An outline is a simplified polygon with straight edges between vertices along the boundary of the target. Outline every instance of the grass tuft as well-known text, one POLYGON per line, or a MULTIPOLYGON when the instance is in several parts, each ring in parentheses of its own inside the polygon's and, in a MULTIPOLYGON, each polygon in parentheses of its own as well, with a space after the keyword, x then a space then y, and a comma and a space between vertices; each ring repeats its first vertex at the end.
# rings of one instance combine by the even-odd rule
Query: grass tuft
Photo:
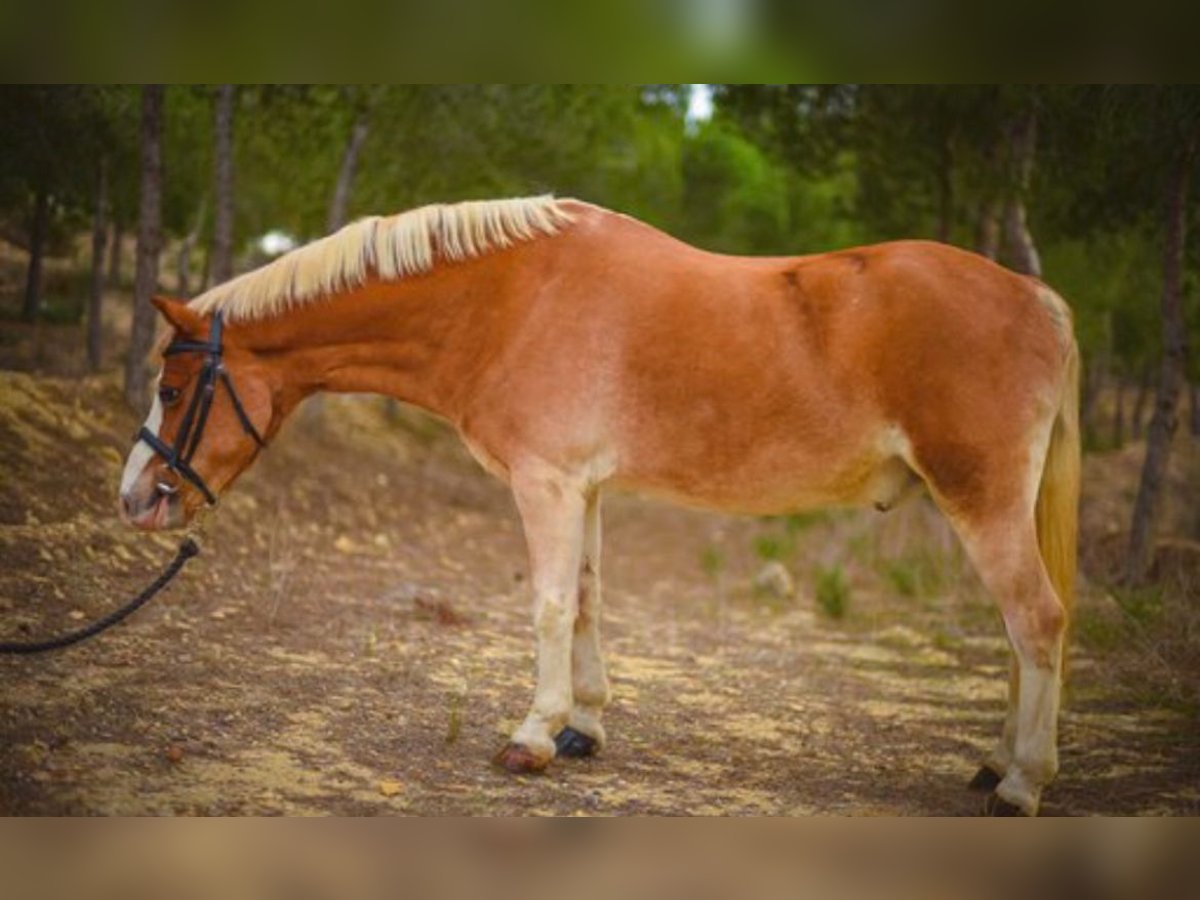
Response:
POLYGON ((910 598, 927 598, 941 593, 945 587, 948 560, 937 560, 930 552, 917 552, 897 559, 885 561, 881 567, 883 574, 892 588, 899 595, 910 598))
POLYGON ((721 574, 725 566, 725 559, 720 550, 712 546, 708 546, 701 552, 700 561, 702 569, 708 577, 715 578, 721 574))
POLYGON ((762 534, 755 538, 753 544, 756 555, 765 562, 780 561, 790 555, 788 541, 784 538, 774 534, 762 534))
POLYGON ((818 567, 815 574, 815 598, 820 609, 832 619, 843 619, 847 611, 850 595, 850 587, 843 568, 839 563, 829 567, 818 567))

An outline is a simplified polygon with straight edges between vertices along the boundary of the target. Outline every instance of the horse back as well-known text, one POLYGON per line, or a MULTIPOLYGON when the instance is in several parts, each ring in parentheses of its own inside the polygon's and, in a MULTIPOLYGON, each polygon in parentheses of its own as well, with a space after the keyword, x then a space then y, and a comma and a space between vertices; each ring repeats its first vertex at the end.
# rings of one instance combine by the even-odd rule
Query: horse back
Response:
POLYGON ((506 424, 489 442, 489 456, 534 455, 560 468, 706 505, 756 512, 869 500, 893 462, 936 439, 1007 439, 1038 416, 1039 398, 1050 397, 1062 340, 1039 285, 971 253, 931 242, 897 242, 803 257, 750 258, 704 253, 631 219, 598 212, 535 251, 519 309, 522 320, 515 351, 501 355, 484 403, 506 424))

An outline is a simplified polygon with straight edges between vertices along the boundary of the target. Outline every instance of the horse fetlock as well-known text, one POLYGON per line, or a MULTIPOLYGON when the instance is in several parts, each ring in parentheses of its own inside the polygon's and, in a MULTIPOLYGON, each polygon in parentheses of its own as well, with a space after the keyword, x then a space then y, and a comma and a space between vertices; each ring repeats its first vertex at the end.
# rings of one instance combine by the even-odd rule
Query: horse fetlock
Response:
POLYGON ((984 765, 1002 776, 1007 773, 1012 764, 1013 754, 1012 747, 1006 742, 1002 740, 1000 744, 986 757, 984 765))
POLYGON ((537 706, 512 736, 511 740, 513 744, 523 745, 540 758, 550 759, 554 756, 555 750, 553 736, 568 724, 570 705, 569 701, 559 709, 557 704, 553 711, 537 706))
POLYGON ((1051 748, 1049 754, 1043 758, 1015 763, 1010 769, 1014 770, 1019 768, 1028 782, 1041 786, 1049 785, 1055 778, 1059 769, 1058 756, 1056 748, 1051 748))
POLYGON ((598 749, 602 749, 607 743, 606 732, 600 718, 601 712, 599 708, 580 706, 576 706, 572 711, 568 724, 568 728, 585 735, 596 743, 598 749))
POLYGON ((598 678, 577 677, 574 681, 573 695, 576 709, 595 710, 596 717, 611 701, 611 691, 607 679, 602 675, 598 678))
POLYGON ((1007 773, 994 792, 994 796, 1001 801, 1019 809, 1022 814, 1033 817, 1038 814, 1042 789, 1042 783, 1032 780, 1018 768, 1013 768, 1007 773))

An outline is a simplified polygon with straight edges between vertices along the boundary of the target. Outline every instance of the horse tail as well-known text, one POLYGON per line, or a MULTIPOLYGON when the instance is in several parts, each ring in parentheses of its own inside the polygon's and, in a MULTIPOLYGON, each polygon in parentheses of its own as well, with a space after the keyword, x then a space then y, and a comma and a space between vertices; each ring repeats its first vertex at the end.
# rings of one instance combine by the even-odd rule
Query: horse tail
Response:
POLYGON ((1039 549, 1053 587, 1060 601, 1069 625, 1074 601, 1077 563, 1078 518, 1081 466, 1081 445, 1079 421, 1079 380, 1080 364, 1078 348, 1072 336, 1069 349, 1065 388, 1053 429, 1042 474, 1035 512, 1036 526, 1039 549))

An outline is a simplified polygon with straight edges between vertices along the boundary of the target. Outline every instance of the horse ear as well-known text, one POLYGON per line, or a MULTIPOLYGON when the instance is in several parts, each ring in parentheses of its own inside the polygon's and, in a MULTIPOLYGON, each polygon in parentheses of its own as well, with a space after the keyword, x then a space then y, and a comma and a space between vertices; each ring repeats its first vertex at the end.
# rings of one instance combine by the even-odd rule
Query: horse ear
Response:
POLYGON ((151 302, 167 322, 181 333, 195 336, 200 334, 204 331, 203 319, 198 313, 188 306, 185 301, 164 296, 153 296, 151 302))

